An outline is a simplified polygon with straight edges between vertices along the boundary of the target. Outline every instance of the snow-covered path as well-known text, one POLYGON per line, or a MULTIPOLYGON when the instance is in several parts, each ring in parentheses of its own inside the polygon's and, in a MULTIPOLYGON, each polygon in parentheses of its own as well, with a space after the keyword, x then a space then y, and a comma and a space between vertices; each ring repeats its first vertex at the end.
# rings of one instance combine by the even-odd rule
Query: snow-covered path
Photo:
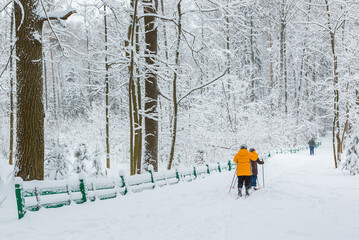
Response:
POLYGON ((309 156, 309 151, 273 156, 265 165, 266 187, 246 199, 235 200, 236 191, 227 194, 234 172, 216 173, 196 181, 169 186, 113 199, 55 209, 48 209, 28 214, 20 221, 16 220, 15 200, 7 199, 7 205, 0 207, 0 240, 30 240, 69 239, 78 240, 99 239, 103 240, 140 239, 173 240, 182 239, 264 239, 289 240, 296 239, 355 240, 359 239, 359 176, 353 177, 334 169, 330 143, 327 139, 317 151, 315 157, 309 156))

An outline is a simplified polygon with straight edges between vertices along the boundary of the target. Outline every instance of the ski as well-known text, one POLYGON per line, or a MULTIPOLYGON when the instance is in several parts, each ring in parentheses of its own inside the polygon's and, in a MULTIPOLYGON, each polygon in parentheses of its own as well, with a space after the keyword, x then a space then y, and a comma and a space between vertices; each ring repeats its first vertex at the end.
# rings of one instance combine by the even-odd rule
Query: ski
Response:
POLYGON ((250 193, 248 196, 245 197, 247 198, 254 193, 257 192, 263 188, 259 187, 257 188, 255 189, 257 190, 254 190, 251 192, 250 193))
POLYGON ((247 195, 238 196, 234 199, 236 200, 241 199, 239 198, 245 199, 249 197, 250 195, 251 194, 247 195))
POLYGON ((257 187, 256 190, 254 190, 247 195, 238 196, 235 198, 236 200, 241 198, 245 199, 249 198, 252 194, 262 189, 262 187, 257 187))
POLYGON ((6 197, 5 197, 1 200, 0 201, 0 206, 1 206, 3 202, 8 198, 6 197))

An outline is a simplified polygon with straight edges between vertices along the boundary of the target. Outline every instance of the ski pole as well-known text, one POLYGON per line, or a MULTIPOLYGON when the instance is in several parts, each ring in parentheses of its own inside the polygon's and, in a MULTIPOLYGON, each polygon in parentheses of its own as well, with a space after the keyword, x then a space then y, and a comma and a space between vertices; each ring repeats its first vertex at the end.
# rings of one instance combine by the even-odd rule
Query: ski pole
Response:
POLYGON ((232 188, 234 182, 234 184, 235 184, 234 180, 235 182, 236 171, 237 173, 237 167, 236 170, 234 173, 231 185, 229 190, 229 194, 232 188))
POLYGON ((265 187, 264 174, 264 164, 262 164, 262 175, 263 185, 263 189, 265 187))
POLYGON ((235 179, 235 171, 233 177, 230 187, 229 192, 229 194, 233 185, 233 183, 235 179))

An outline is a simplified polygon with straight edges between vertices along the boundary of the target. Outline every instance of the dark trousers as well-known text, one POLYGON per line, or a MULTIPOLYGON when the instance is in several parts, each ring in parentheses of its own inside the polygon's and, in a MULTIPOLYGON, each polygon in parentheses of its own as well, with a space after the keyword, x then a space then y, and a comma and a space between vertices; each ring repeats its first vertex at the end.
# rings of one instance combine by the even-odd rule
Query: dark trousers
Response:
POLYGON ((310 155, 314 155, 314 146, 310 146, 310 155))
POLYGON ((252 175, 251 178, 251 187, 256 187, 257 185, 257 175, 252 175))
POLYGON ((243 187, 243 183, 247 189, 250 187, 251 181, 251 176, 238 176, 238 188, 242 188, 243 187))

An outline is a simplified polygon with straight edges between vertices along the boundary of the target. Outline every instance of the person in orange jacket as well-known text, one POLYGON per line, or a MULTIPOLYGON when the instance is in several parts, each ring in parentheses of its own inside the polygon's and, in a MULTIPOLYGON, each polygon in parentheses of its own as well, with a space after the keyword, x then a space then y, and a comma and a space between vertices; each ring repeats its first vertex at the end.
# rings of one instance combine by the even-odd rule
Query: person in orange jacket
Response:
MULTIPOLYGON (((258 168, 257 164, 264 164, 264 161, 261 161, 259 158, 255 161, 252 160, 250 161, 251 165, 251 174, 252 172, 251 181, 251 187, 255 190, 257 190, 257 182, 258 168)), ((254 153, 258 156, 258 154, 256 153, 254 148, 250 148, 249 151, 249 152, 254 153)))
POLYGON ((243 184, 245 184, 245 193, 247 197, 249 194, 248 190, 249 190, 251 183, 251 165, 250 161, 257 161, 258 157, 258 155, 255 151, 253 152, 249 152, 246 145, 242 145, 240 149, 236 155, 235 156, 233 160, 237 165, 238 190, 238 196, 240 197, 242 196, 242 192, 243 184))

